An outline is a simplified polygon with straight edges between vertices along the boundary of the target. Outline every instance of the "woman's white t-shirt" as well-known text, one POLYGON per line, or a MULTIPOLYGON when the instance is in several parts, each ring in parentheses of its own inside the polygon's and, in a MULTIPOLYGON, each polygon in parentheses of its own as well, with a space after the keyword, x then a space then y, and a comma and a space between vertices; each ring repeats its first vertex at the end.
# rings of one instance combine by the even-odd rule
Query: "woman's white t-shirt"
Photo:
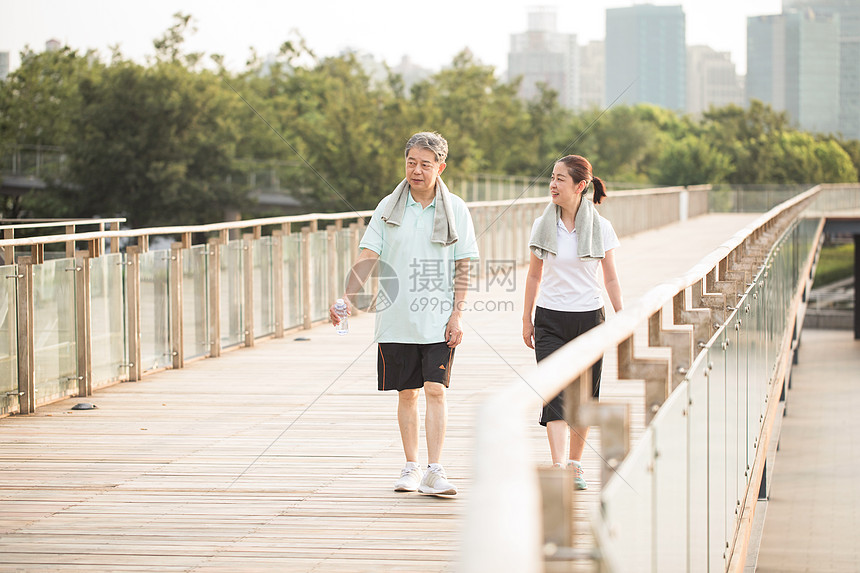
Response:
MULTIPOLYGON (((569 232, 559 218, 557 229, 558 244, 558 255, 548 254, 543 261, 542 279, 536 304, 543 308, 560 311, 577 312, 596 310, 604 306, 603 289, 598 277, 601 260, 582 261, 577 255, 577 229, 569 232)), ((610 222, 598 214, 602 233, 604 250, 608 251, 621 245, 610 222)), ((532 231, 533 234, 539 221, 535 221, 532 231)))

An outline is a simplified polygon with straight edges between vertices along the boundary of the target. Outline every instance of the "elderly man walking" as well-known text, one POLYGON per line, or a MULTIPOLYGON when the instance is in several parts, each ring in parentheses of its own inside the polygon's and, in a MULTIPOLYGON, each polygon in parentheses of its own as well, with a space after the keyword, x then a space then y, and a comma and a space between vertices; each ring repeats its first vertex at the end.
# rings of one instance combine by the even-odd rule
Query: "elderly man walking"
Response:
MULTIPOLYGON (((405 177, 392 193, 382 199, 375 210, 360 244, 361 251, 348 279, 344 299, 351 309, 355 296, 375 267, 388 280, 396 276, 397 289, 387 289, 387 298, 377 300, 375 338, 378 344, 377 377, 379 391, 396 390, 398 394, 397 418, 406 462, 394 487, 395 491, 454 496, 458 490, 449 481, 440 461, 446 432, 447 414, 446 392, 450 384, 455 349, 462 341, 461 315, 468 286, 470 261, 479 258, 473 223, 465 201, 450 193, 440 177, 446 166, 448 143, 439 133, 423 132, 412 136, 405 146, 405 177), (426 402, 425 425, 428 464, 423 472, 419 463, 419 392, 423 388, 426 402)), ((331 321, 337 323, 338 317, 333 304, 330 310, 331 321)))

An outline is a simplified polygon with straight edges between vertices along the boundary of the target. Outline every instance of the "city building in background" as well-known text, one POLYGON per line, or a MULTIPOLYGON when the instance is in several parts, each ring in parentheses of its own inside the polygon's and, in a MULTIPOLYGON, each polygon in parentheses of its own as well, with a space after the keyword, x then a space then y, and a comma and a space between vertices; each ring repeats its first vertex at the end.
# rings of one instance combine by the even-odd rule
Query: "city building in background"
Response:
POLYGON ((606 9, 606 27, 605 104, 610 105, 617 99, 619 103, 634 104, 642 102, 655 104, 672 110, 681 111, 686 110, 686 52, 685 15, 681 6, 638 5, 630 7, 606 9))
POLYGON ((61 42, 56 39, 49 39, 46 43, 45 48, 47 52, 52 52, 60 50, 62 46, 61 42))
POLYGON ((810 12, 817 17, 826 17, 839 16, 839 65, 840 69, 839 90, 839 132, 850 138, 860 139, 860 0, 783 0, 783 13, 795 10, 810 12))
POLYGON ((0 81, 5 80, 9 73, 9 52, 0 52, 0 81))
POLYGON ((579 107, 584 108, 603 108, 605 100, 605 43, 601 41, 593 41, 580 47, 579 52, 580 75, 579 84, 580 89, 579 98, 579 107))
POLYGON ((840 24, 838 15, 820 15, 809 9, 799 10, 794 9, 779 15, 748 17, 747 34, 747 72, 746 93, 748 99, 756 99, 771 105, 774 109, 787 112, 790 117, 801 129, 826 133, 839 131, 840 101, 840 24))
POLYGON ((519 93, 524 99, 533 99, 539 96, 539 84, 544 84, 558 93, 559 101, 562 106, 572 109, 579 108, 580 77, 579 72, 579 50, 576 35, 557 32, 557 11, 555 7, 538 7, 529 12, 527 32, 511 35, 510 51, 508 55, 508 81, 522 77, 519 93))
POLYGON ((736 68, 728 52, 718 52, 707 46, 688 46, 687 51, 687 65, 686 69, 687 79, 686 108, 689 113, 698 116, 712 107, 723 107, 731 104, 743 106, 744 102, 743 82, 736 72, 736 68))
POLYGON ((404 91, 408 94, 413 85, 429 78, 434 74, 433 70, 419 66, 413 62, 408 56, 404 55, 401 60, 397 65, 391 67, 391 71, 401 76, 404 86, 404 91))

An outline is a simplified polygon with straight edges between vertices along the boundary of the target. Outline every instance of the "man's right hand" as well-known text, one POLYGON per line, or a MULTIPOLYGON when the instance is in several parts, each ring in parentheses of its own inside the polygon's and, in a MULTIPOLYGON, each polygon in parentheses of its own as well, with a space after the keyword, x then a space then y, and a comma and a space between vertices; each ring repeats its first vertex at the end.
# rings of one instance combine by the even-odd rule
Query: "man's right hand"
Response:
MULTIPOLYGON (((340 320, 340 318, 336 311, 335 307, 337 303, 330 305, 330 320, 333 325, 336 325, 340 320)), ((351 316, 351 311, 352 307, 351 303, 348 298, 344 295, 343 300, 347 306, 347 316, 351 316)))
MULTIPOLYGON (((349 294, 355 295, 360 292, 362 287, 370 275, 380 255, 370 248, 363 248, 350 271, 346 287, 346 292, 342 297, 347 306, 347 315, 351 316, 352 305, 349 298, 349 294)), ((339 318, 336 313, 333 304, 330 308, 330 321, 334 324, 339 323, 339 318)))

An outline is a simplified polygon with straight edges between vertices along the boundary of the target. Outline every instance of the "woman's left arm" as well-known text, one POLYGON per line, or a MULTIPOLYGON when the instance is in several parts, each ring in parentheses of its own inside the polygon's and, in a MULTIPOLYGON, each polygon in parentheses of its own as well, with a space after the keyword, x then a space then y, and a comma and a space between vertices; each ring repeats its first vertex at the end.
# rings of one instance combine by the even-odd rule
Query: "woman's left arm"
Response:
POLYGON ((619 312, 623 307, 623 302, 620 282, 618 278, 614 257, 614 248, 605 253, 605 255, 601 262, 603 274, 604 284, 615 312, 619 312))

